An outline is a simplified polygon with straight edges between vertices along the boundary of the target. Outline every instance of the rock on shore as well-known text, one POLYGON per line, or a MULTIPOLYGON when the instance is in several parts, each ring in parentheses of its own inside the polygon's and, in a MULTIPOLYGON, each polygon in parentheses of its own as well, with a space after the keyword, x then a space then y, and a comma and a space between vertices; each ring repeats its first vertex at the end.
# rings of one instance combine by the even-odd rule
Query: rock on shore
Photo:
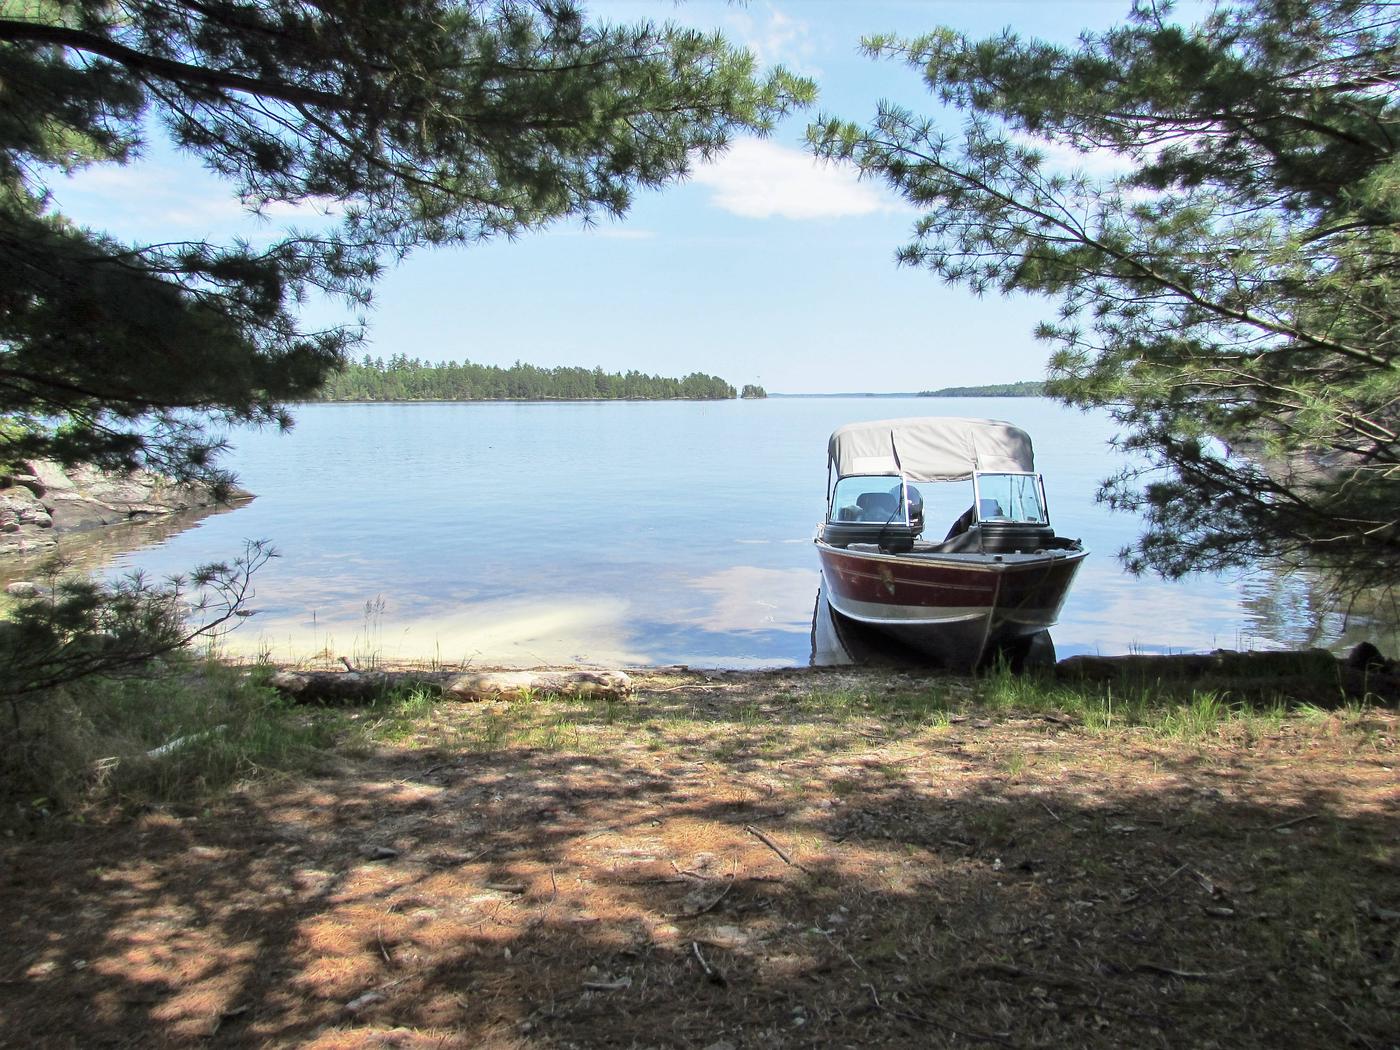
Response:
MULTIPOLYGON (((183 511, 214 506, 217 502, 206 485, 178 483, 150 472, 138 471, 128 475, 109 474, 87 466, 65 468, 51 461, 33 460, 21 463, 17 471, 0 475, 0 555, 37 554, 53 548, 61 535, 122 523, 160 518, 183 511)), ((236 488, 228 502, 240 502, 252 498, 251 494, 236 488)))

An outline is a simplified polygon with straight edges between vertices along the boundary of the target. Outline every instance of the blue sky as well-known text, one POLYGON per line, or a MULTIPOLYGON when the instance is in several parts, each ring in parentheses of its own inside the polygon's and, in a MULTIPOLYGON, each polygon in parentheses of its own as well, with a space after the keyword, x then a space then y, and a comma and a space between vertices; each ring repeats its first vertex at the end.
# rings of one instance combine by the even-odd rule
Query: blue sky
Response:
MULTIPOLYGON (((859 182, 849 171, 815 164, 800 149, 806 123, 819 112, 867 121, 882 98, 933 116, 939 108, 913 72, 895 63, 873 61, 857 53, 861 35, 890 31, 911 36, 944 24, 981 37, 1012 27, 1018 34, 1070 42, 1082 29, 1102 29, 1123 19, 1131 0, 977 0, 911 0, 900 4, 807 0, 675 3, 616 0, 585 5, 591 17, 611 21, 666 20, 723 31, 731 41, 816 80, 821 94, 814 108, 790 118, 767 140, 740 138, 717 164, 698 166, 684 183, 640 195, 625 220, 586 229, 572 222, 511 242, 417 253, 386 276, 377 290, 367 350, 371 355, 594 367, 675 375, 702 370, 737 384, 758 382, 772 392, 905 391, 1040 378, 1047 351, 1030 333, 1053 308, 1029 298, 981 298, 893 262, 894 250, 907 240, 915 215, 875 184, 859 182)), ((226 185, 156 146, 144 162, 124 169, 93 169, 53 185, 57 205, 81 220, 129 239, 224 238, 248 223, 226 185)))

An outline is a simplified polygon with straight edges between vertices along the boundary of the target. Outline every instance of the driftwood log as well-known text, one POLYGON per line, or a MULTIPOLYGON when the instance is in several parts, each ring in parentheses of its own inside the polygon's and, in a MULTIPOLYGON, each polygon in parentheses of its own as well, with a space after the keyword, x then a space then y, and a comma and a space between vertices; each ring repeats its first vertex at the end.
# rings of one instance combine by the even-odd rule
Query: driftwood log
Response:
POLYGON ((373 702, 393 692, 408 689, 420 689, 436 695, 463 700, 505 699, 550 696, 584 696, 623 699, 633 692, 633 683, 626 674, 618 671, 509 671, 472 673, 412 671, 298 671, 282 670, 272 676, 270 685, 299 702, 331 704, 356 704, 373 702))
POLYGON ((445 684, 443 693, 461 699, 480 699, 548 694, 622 699, 633 692, 632 680, 624 673, 615 671, 501 671, 457 675, 445 684))
POLYGON ((1284 695, 1330 707, 1344 698, 1361 698, 1392 703, 1400 699, 1400 661, 1386 659, 1374 645, 1361 642, 1348 656, 1340 658, 1320 648, 1303 651, 1245 651, 1219 650, 1206 654, 1141 654, 1109 657, 1077 656, 1061 660, 1053 670, 1056 679, 1073 682, 1120 682, 1141 685, 1187 685, 1193 688, 1219 688, 1239 693, 1263 696, 1284 695))
POLYGON ((1089 655, 1072 657, 1059 661, 1055 669, 1056 678, 1064 679, 1101 680, 1124 678, 1171 679, 1190 679, 1209 675, 1262 676, 1331 673, 1339 666, 1339 660, 1326 650, 1290 651, 1243 651, 1218 650, 1210 653, 1168 654, 1138 654, 1106 657, 1089 655))

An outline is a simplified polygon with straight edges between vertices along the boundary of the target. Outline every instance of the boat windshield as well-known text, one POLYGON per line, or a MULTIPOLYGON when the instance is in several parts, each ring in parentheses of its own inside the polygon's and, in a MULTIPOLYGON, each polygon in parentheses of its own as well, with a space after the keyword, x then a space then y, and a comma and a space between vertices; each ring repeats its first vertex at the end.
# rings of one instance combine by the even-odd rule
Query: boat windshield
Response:
POLYGON ((855 475, 840 478, 837 482, 832 497, 829 520, 837 522, 890 523, 921 524, 922 504, 917 488, 908 486, 909 504, 912 504, 913 522, 907 512, 911 509, 901 498, 902 481, 899 477, 887 475, 855 475))
POLYGON ((979 473, 975 475, 978 515, 979 521, 997 521, 1044 525, 1049 525, 1041 475, 1029 473, 979 473))

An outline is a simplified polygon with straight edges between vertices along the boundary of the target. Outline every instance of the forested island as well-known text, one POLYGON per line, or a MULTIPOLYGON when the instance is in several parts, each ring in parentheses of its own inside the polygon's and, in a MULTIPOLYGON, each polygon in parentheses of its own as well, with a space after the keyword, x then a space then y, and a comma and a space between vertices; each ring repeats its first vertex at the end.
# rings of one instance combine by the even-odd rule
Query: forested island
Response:
POLYGON ((387 361, 367 356, 328 376, 312 400, 324 401, 487 400, 659 400, 672 399, 715 400, 736 398, 736 389, 721 378, 697 372, 678 379, 636 372, 611 373, 599 368, 566 367, 544 368, 519 362, 507 368, 464 361, 426 362, 396 354, 387 361))
POLYGON ((917 396, 924 397, 1039 397, 1044 395, 1044 383, 1039 381, 1025 381, 1007 384, 994 384, 975 386, 949 387, 931 391, 920 391, 917 396))

